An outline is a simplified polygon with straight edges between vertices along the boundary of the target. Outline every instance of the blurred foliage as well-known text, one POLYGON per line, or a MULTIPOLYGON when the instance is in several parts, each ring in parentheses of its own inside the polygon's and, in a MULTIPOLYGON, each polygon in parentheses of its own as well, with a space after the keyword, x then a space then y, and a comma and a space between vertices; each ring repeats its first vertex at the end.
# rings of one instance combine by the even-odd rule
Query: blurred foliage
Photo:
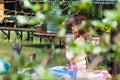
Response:
MULTIPOLYGON (((116 31, 119 26, 118 25, 120 21, 120 0, 118 0, 118 2, 116 6, 116 9, 112 10, 107 10, 104 12, 104 16, 105 16, 101 21, 99 20, 91 20, 90 23, 90 27, 88 33, 89 31, 90 35, 95 35, 100 36, 97 34, 97 30, 101 30, 102 32, 101 39, 101 43, 99 46, 95 46, 92 44, 91 43, 89 44, 84 41, 80 43, 80 46, 77 45, 73 43, 73 41, 70 42, 70 47, 67 49, 71 50, 77 54, 75 55, 79 55, 81 52, 82 54, 82 50, 84 47, 87 53, 92 53, 98 56, 102 53, 106 54, 108 58, 112 56, 109 56, 109 51, 112 50, 114 55, 111 57, 114 57, 116 59, 120 59, 120 51, 119 46, 120 48, 120 41, 112 43, 111 40, 112 37, 113 39, 115 35, 113 36, 111 36, 112 32, 116 31)), ((24 24, 35 24, 33 25, 40 23, 44 21, 48 23, 50 22, 51 23, 55 24, 55 25, 58 29, 58 35, 62 36, 63 35, 65 34, 66 30, 65 26, 67 25, 63 24, 65 20, 69 18, 69 15, 67 14, 62 14, 62 10, 60 7, 61 2, 57 1, 53 3, 48 3, 50 2, 46 0, 44 3, 40 4, 39 3, 33 4, 31 1, 27 0, 21 0, 24 5, 25 8, 30 8, 34 13, 35 11, 35 16, 29 19, 28 19, 24 16, 18 16, 17 19, 19 23, 24 24)), ((32 68, 32 69, 37 71, 38 74, 40 79, 46 77, 44 78, 54 79, 56 79, 55 78, 51 76, 48 72, 47 68, 42 66, 40 63, 34 62, 34 64, 30 62, 26 62, 23 57, 22 56, 18 62, 14 61, 13 63, 14 63, 12 67, 13 67, 14 70, 14 64, 16 69, 21 70, 28 67, 32 68)), ((71 2, 70 9, 72 14, 73 13, 82 9, 87 10, 89 10, 92 6, 92 1, 90 0, 79 0, 81 1, 71 2)), ((43 50, 37 51, 39 52, 38 54, 43 56, 43 60, 45 56, 46 55, 41 55, 44 53, 49 56, 52 55, 52 59, 57 60, 58 60, 55 54, 57 54, 61 53, 62 50, 58 49, 55 49, 54 45, 52 43, 50 51, 43 50)), ((25 74, 18 74, 11 70, 11 73, 9 73, 4 77, 9 78, 6 80, 30 80, 30 78, 23 75, 27 75, 25 74)), ((81 24, 81 30, 84 25, 81 24)), ((28 71, 29 75, 31 72, 30 70, 30 72, 28 71)), ((49 60, 47 57, 46 60, 48 59, 47 63, 49 60)))
POLYGON ((89 10, 90 9, 92 5, 92 1, 90 0, 82 0, 78 1, 72 2, 71 9, 72 12, 78 11, 80 9, 89 10))

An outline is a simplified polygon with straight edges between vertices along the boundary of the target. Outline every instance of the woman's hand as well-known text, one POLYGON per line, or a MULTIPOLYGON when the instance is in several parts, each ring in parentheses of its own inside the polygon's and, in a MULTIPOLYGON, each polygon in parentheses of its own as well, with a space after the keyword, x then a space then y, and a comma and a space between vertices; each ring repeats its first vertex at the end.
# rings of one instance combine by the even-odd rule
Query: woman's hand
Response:
POLYGON ((66 70, 71 70, 71 66, 72 65, 68 64, 63 68, 66 70))

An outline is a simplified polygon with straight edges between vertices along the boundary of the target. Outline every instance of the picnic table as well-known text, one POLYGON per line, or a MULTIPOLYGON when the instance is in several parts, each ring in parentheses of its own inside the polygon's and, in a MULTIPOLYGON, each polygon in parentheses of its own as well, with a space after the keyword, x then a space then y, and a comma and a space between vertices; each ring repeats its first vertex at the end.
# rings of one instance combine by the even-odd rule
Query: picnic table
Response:
POLYGON ((65 38, 68 36, 72 35, 70 34, 66 34, 61 37, 62 36, 60 36, 56 33, 33 33, 34 36, 40 37, 40 44, 42 44, 42 39, 45 38, 46 38, 49 43, 52 44, 56 44, 57 40, 55 39, 59 39, 58 42, 59 40, 59 44, 61 47, 63 43, 64 47, 66 43, 65 39, 66 40, 65 38))
POLYGON ((10 26, 6 27, 7 26, 3 27, 0 27, 0 30, 3 31, 1 32, 5 34, 5 38, 3 39, 7 39, 10 40, 10 35, 11 37, 10 33, 11 31, 15 31, 17 35, 17 37, 21 39, 22 41, 23 37, 23 32, 27 32, 27 40, 29 41, 31 37, 32 42, 33 40, 33 36, 30 35, 33 35, 33 32, 36 32, 36 29, 26 28, 21 28, 9 27, 10 26))

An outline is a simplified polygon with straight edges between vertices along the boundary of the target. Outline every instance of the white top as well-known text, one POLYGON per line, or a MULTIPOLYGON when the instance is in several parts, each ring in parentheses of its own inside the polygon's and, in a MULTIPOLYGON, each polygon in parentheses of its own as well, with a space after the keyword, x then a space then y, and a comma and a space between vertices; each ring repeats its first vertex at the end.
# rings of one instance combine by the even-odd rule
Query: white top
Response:
MULTIPOLYGON (((77 73, 82 76, 83 76, 83 74, 86 70, 86 60, 85 59, 87 55, 86 54, 84 50, 85 49, 83 49, 80 54, 81 55, 75 56, 75 55, 73 51, 68 51, 67 49, 66 54, 66 58, 71 61, 75 62, 72 69, 74 69, 72 70, 76 69, 77 73)), ((81 37, 76 39, 73 41, 79 46, 84 39, 81 37)), ((67 47, 68 47, 68 46, 67 45, 67 47)))

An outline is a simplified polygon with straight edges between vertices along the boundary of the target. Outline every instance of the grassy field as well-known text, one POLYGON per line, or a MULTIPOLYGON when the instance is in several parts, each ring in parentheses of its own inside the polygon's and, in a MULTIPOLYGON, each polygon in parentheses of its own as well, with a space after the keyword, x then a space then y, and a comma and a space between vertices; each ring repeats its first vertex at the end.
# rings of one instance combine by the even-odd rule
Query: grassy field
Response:
MULTIPOLYGON (((34 41, 33 42, 31 41, 26 41, 26 33, 24 33, 23 37, 23 41, 21 41, 18 39, 16 39, 16 36, 14 32, 11 32, 11 34, 10 41, 6 40, 8 39, 4 40, 5 35, 4 34, 0 32, 0 59, 3 59, 9 61, 12 53, 12 44, 15 42, 23 45, 21 53, 21 56, 22 54, 25 58, 27 62, 29 59, 29 55, 32 53, 36 53, 37 55, 37 60, 40 61, 41 61, 44 55, 44 53, 48 53, 44 51, 46 48, 49 53, 50 49, 50 44, 49 47, 45 45, 44 45, 41 46, 39 39, 39 37, 34 37, 34 41)), ((50 59, 48 64, 53 65, 64 65, 68 62, 65 57, 65 50, 64 48, 60 49, 61 48, 56 48, 57 54, 52 55, 50 59)), ((44 44, 44 42, 42 43, 44 44)))

